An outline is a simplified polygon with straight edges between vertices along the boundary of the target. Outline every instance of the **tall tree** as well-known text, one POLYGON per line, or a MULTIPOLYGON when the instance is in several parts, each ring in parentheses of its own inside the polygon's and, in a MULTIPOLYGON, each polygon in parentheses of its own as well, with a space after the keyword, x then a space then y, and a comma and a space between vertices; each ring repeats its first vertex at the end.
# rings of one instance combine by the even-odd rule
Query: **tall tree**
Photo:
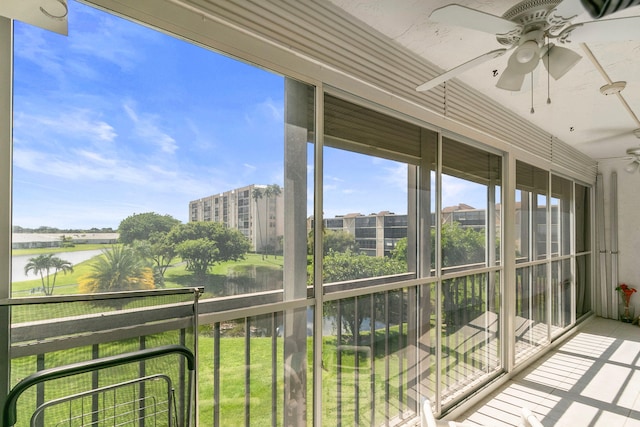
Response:
POLYGON ((53 254, 43 254, 29 259, 29 261, 24 268, 25 275, 32 271, 36 275, 40 276, 44 293, 49 296, 53 294, 56 280, 58 272, 62 271, 65 275, 68 272, 73 272, 73 268, 71 263, 58 257, 53 256, 53 254))
POLYGON ((139 255, 133 248, 124 246, 113 246, 110 250, 103 249, 103 253, 92 266, 92 271, 86 276, 80 279, 80 290, 85 293, 106 292, 116 292, 120 291, 152 289, 154 288, 153 272, 147 263, 139 255))
MULTIPOLYGON (((282 194, 282 188, 277 184, 268 185, 264 192, 265 196, 267 199, 267 205, 270 206, 270 202, 273 197, 274 201, 282 194)), ((269 236, 268 232, 268 243, 267 247, 275 250, 276 242, 276 236, 269 236)), ((277 214, 272 217, 269 217, 268 226, 271 230, 271 221, 273 220, 275 221, 277 214)))
MULTIPOLYGON (((254 187, 251 195, 255 202, 256 216, 256 221, 258 228, 258 234, 260 242, 260 250, 262 250, 263 246, 261 229, 261 225, 259 215, 259 209, 258 200, 262 199, 264 194, 263 189, 258 187, 254 187)), ((256 247, 256 253, 258 250, 256 247)), ((263 256, 264 259, 264 253, 263 256)))
MULTIPOLYGON (((386 257, 372 257, 365 254, 354 254, 349 251, 343 252, 336 252, 330 251, 327 255, 323 257, 323 283, 339 282, 359 279, 405 273, 407 270, 406 263, 386 257)), ((324 309, 325 315, 338 319, 339 314, 343 326, 354 338, 359 336, 363 322, 369 318, 371 311, 371 304, 373 303, 374 313, 378 315, 385 305, 380 301, 375 300, 383 294, 379 294, 357 299, 357 311, 355 300, 351 299, 340 305, 339 309, 336 301, 330 301, 325 304, 324 309)), ((373 331, 374 324, 370 324, 373 331)))
POLYGON ((138 240, 134 242, 134 249, 143 257, 153 263, 154 279, 156 287, 164 287, 164 274, 176 256, 176 244, 171 241, 168 237, 168 233, 162 232, 155 232, 150 235, 148 240, 142 241, 138 240))
POLYGON ((406 237, 399 239, 396 243, 394 248, 391 252, 391 258, 395 259, 406 264, 408 259, 407 255, 408 245, 408 241, 406 237))
POLYGON ((187 263, 187 269, 198 275, 204 275, 211 266, 219 262, 241 260, 251 247, 250 241, 237 229, 230 229, 219 223, 213 222, 191 222, 179 225, 173 228, 167 237, 170 242, 174 243, 177 254, 187 263))
POLYGON ((161 215, 154 212, 147 212, 149 213, 134 214, 122 220, 118 228, 120 242, 126 244, 132 244, 137 240, 148 240, 153 233, 162 232, 167 233, 176 225, 181 222, 169 215, 161 215))
MULTIPOLYGON (((354 235, 344 230, 327 230, 325 229, 323 233, 323 255, 327 255, 331 252, 340 253, 349 251, 354 254, 359 253, 359 246, 357 243, 354 235)), ((308 253, 309 255, 313 254, 314 241, 313 230, 311 230, 308 236, 308 253)))

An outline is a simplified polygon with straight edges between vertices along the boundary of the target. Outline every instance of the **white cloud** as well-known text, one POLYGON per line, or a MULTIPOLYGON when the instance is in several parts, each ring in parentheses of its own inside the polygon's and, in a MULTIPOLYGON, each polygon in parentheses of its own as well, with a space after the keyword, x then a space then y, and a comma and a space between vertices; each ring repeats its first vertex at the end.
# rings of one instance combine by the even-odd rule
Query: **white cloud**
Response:
POLYGON ((46 74, 54 76, 57 80, 61 80, 64 76, 61 56, 54 50, 45 38, 46 32, 30 25, 19 23, 15 24, 14 50, 16 57, 36 63, 46 74))
POLYGON ((273 100, 271 98, 267 98, 266 100, 259 105, 260 109, 265 112, 265 115, 269 117, 276 122, 281 123, 284 119, 284 108, 282 104, 277 103, 273 100))
POLYGON ((486 207, 486 198, 487 190, 485 186, 453 177, 448 175, 442 175, 442 184, 443 188, 442 195, 442 207, 455 206, 461 203, 467 204, 476 208, 481 208, 486 207))
POLYGON ((244 120, 249 127, 253 127, 257 124, 264 127, 265 121, 265 117, 269 123, 270 122, 277 125, 281 125, 284 119, 284 108, 283 104, 277 102, 270 98, 266 98, 263 102, 259 103, 245 113, 244 120))
POLYGON ((114 64, 124 70, 129 70, 143 59, 144 52, 134 47, 134 43, 138 44, 142 40, 153 42, 155 39, 159 39, 159 35, 154 32, 120 18, 98 12, 89 7, 82 6, 71 8, 70 13, 77 13, 77 16, 70 16, 70 19, 85 20, 94 24, 90 27, 85 29, 82 25, 75 25, 74 30, 74 37, 69 38, 69 47, 74 53, 76 57, 83 57, 91 60, 91 58, 114 64))
POLYGON ((178 145, 175 139, 161 129, 157 124, 160 119, 158 116, 146 113, 140 114, 136 112, 131 102, 123 104, 123 108, 127 115, 132 121, 134 125, 134 132, 148 143, 158 146, 162 152, 172 154, 178 149, 178 145))
POLYGON ((408 172, 407 165, 403 163, 397 163, 386 166, 381 169, 384 173, 380 178, 385 184, 385 186, 390 187, 395 190, 405 194, 407 193, 408 177, 408 172))
POLYGON ((31 136, 31 138, 34 142, 43 143, 42 136, 46 135, 47 138, 51 138, 51 135, 71 137, 76 140, 81 140, 85 143, 90 142, 94 143, 99 142, 111 142, 116 139, 117 134, 113 126, 102 120, 92 111, 80 108, 70 108, 70 109, 59 111, 54 115, 46 115, 43 113, 25 113, 17 114, 14 119, 14 127, 20 130, 23 140, 27 140, 27 136, 31 136))

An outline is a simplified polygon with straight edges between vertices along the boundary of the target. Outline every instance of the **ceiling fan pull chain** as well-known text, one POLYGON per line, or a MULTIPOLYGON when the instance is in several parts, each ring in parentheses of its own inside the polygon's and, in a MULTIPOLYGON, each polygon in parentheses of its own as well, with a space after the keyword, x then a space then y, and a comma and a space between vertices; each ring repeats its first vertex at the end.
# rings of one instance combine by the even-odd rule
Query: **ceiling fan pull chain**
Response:
POLYGON ((533 84, 533 72, 531 72, 531 108, 530 113, 533 114, 535 113, 534 107, 534 103, 533 84))
MULTIPOLYGON (((550 72, 549 70, 551 66, 551 59, 549 54, 551 49, 547 49, 547 52, 544 54, 547 55, 547 68, 546 66, 547 72, 547 91, 548 93, 547 104, 551 104, 550 93, 550 72)), ((549 38, 547 35, 547 46, 549 46, 549 38)))

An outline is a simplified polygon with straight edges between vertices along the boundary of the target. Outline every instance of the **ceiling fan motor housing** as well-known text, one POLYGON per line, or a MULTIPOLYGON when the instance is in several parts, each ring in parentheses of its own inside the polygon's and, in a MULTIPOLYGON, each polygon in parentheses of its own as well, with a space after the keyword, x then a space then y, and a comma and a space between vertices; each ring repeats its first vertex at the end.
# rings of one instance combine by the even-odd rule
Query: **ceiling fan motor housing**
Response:
POLYGON ((512 7, 503 14, 502 18, 513 22, 522 25, 522 31, 505 34, 499 34, 496 36, 499 43, 508 46, 512 46, 520 41, 520 36, 528 33, 532 31, 546 31, 550 32, 563 27, 568 23, 568 19, 562 17, 550 16, 550 12, 554 10, 560 2, 559 0, 524 0, 512 7))

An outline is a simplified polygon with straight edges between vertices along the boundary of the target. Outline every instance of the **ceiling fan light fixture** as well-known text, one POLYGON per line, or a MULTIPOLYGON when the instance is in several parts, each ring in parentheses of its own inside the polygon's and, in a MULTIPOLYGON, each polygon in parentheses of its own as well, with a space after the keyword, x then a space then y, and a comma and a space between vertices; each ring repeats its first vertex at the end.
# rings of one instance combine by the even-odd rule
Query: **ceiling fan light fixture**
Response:
POLYGON ((542 58, 543 63, 551 76, 556 80, 560 79, 562 77, 576 65, 582 57, 573 50, 552 44, 542 58))
POLYGON ((635 159, 624 168, 625 172, 630 173, 635 173, 638 169, 638 161, 639 160, 635 159))
POLYGON ((533 71, 537 67, 540 57, 540 48, 538 44, 535 40, 527 40, 522 43, 509 58, 508 64, 508 68, 511 68, 515 72, 523 74, 527 74, 533 71))
POLYGON ((515 71, 509 64, 502 73, 496 85, 500 89, 512 91, 520 91, 524 82, 525 74, 515 71))
POLYGON ((539 50, 538 45, 534 40, 527 40, 521 45, 517 48, 514 54, 516 56, 516 60, 520 63, 524 64, 529 62, 537 56, 539 50))

